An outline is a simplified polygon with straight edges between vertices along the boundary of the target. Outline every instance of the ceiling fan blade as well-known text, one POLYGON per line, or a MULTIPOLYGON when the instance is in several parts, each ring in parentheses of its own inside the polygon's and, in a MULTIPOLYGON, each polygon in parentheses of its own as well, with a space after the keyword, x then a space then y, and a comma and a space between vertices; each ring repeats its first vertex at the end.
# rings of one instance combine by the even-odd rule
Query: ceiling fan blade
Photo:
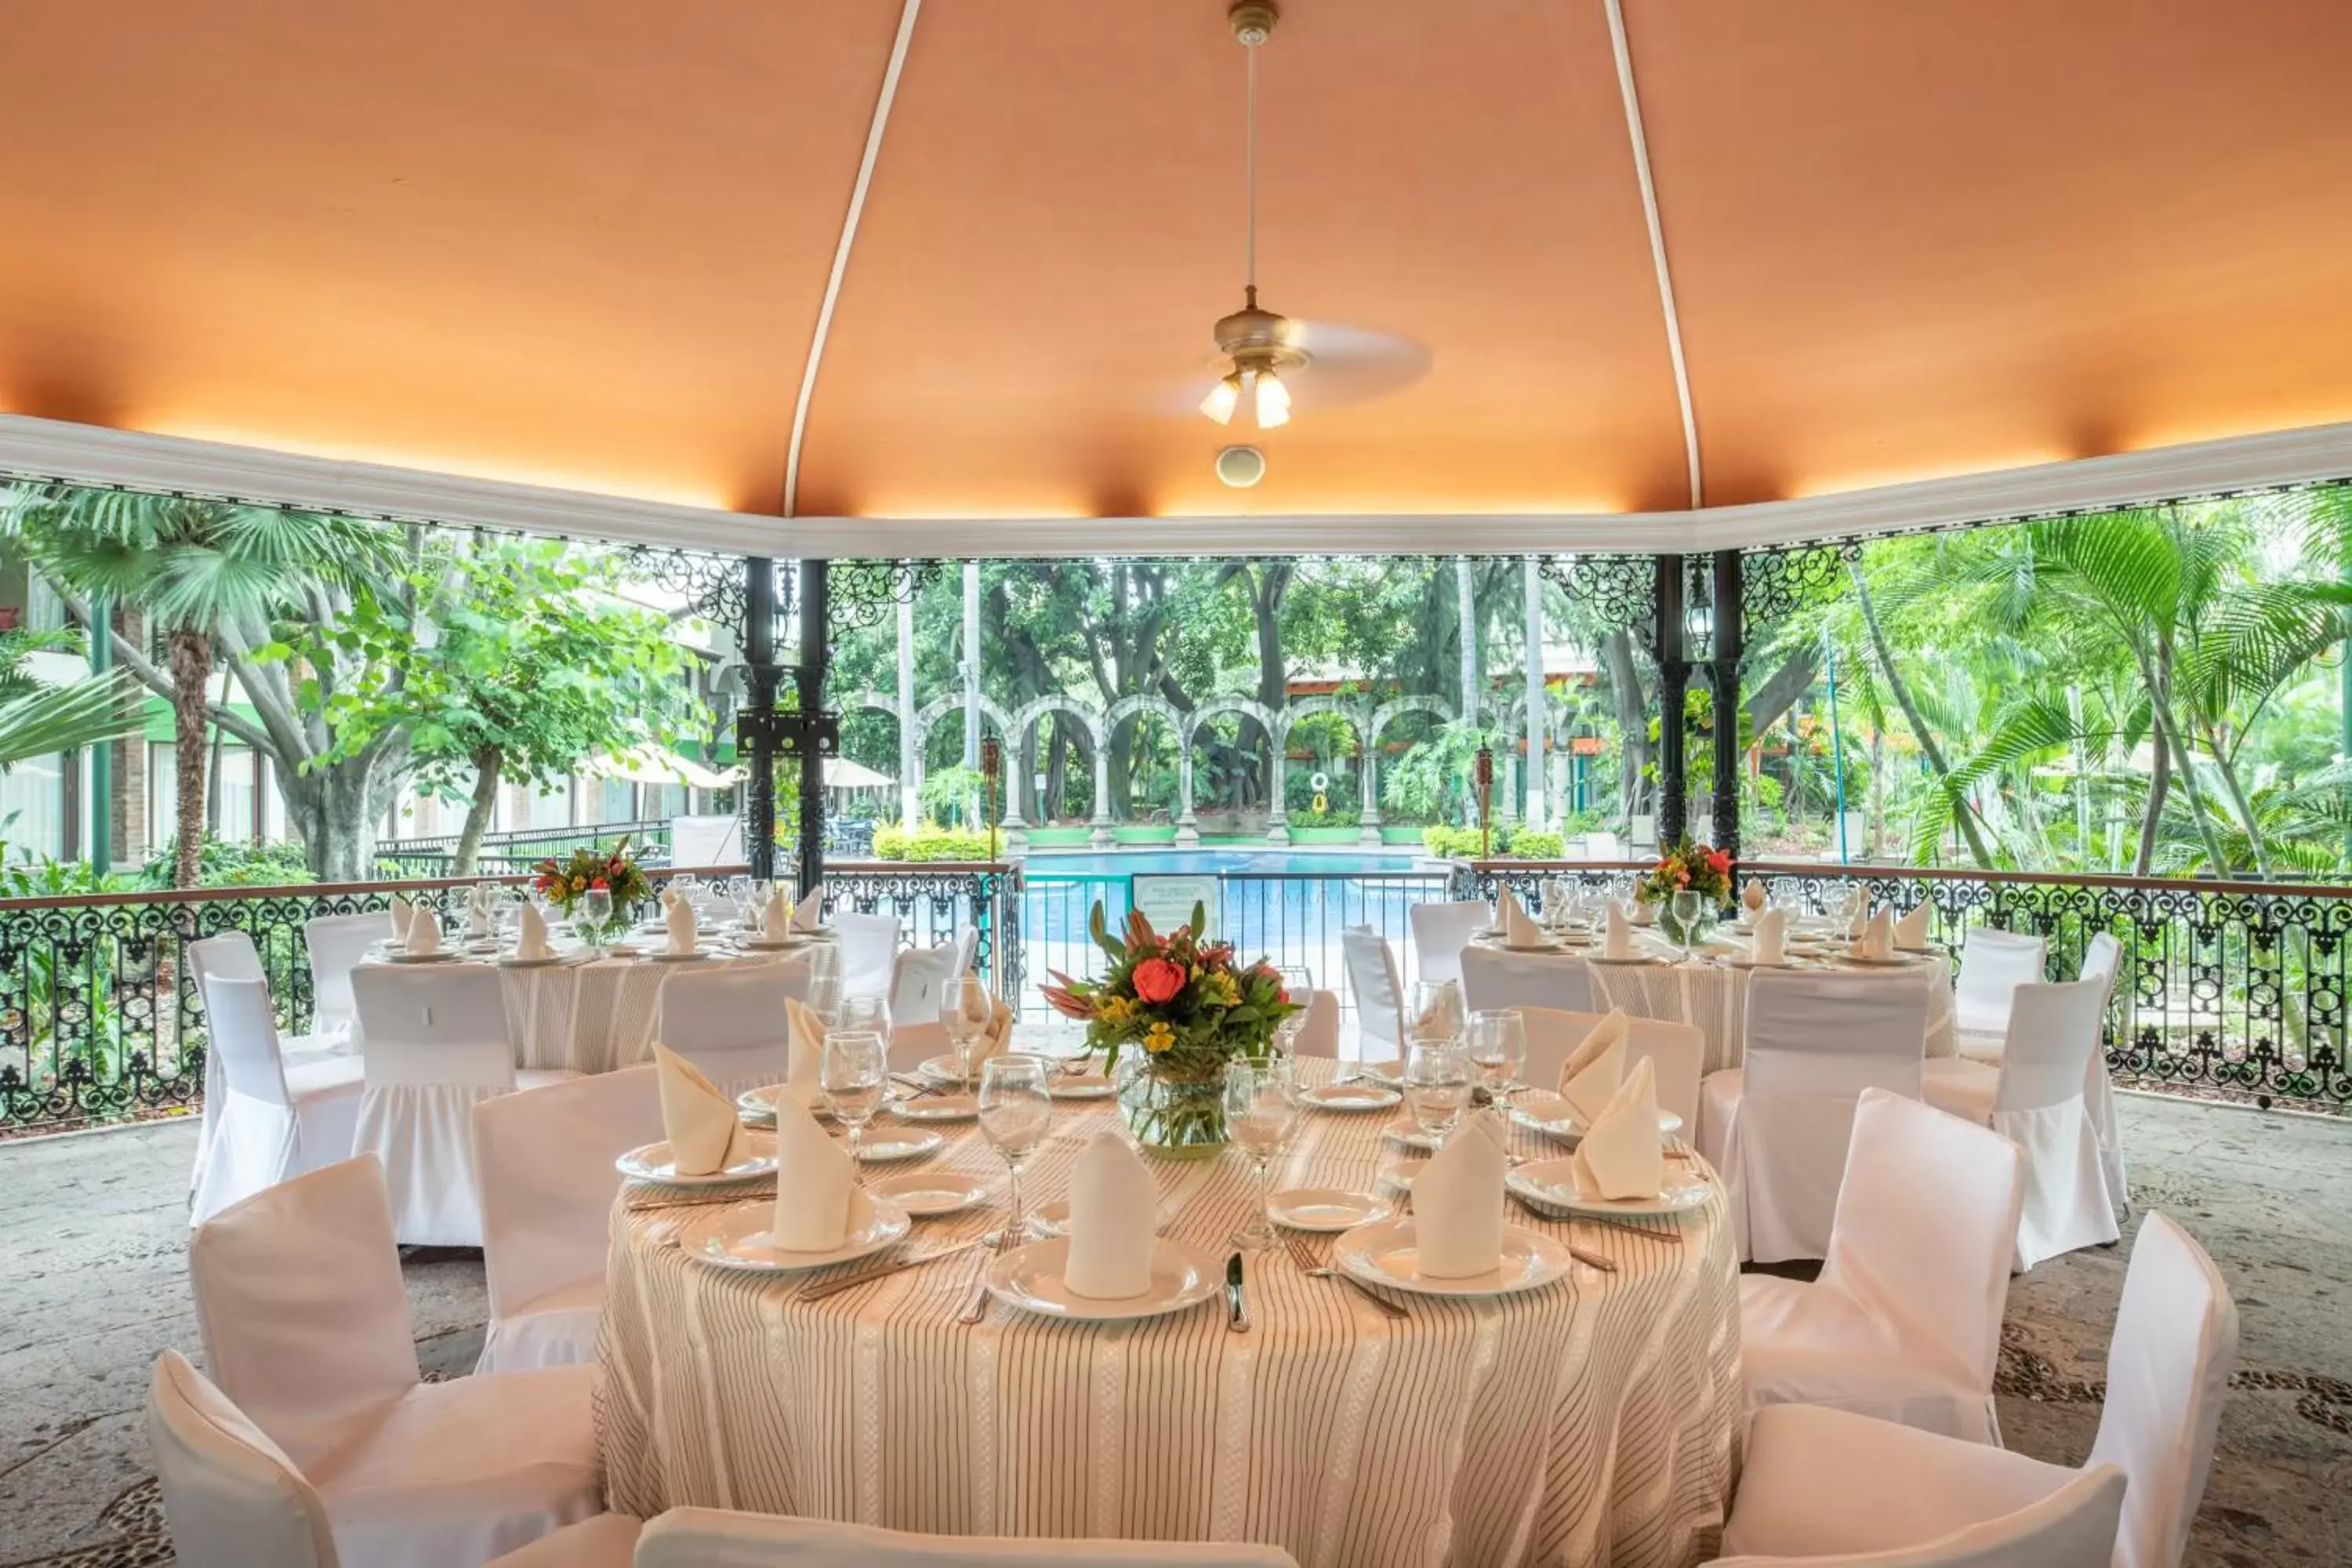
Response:
POLYGON ((1388 395, 1415 383, 1428 373, 1433 356, 1425 345, 1397 334, 1343 323, 1297 320, 1288 341, 1309 356, 1308 363, 1286 377, 1301 408, 1338 406, 1388 395))

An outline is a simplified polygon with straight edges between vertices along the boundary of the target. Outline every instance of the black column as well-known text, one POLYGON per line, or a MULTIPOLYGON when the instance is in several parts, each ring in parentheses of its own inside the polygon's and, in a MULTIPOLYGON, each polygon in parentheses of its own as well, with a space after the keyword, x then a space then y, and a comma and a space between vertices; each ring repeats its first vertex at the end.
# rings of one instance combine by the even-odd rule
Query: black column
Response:
POLYGON ((1739 796, 1740 727, 1742 715, 1741 665, 1744 648, 1743 558, 1737 549, 1714 552, 1712 584, 1714 639, 1712 678, 1715 733, 1712 786, 1715 846, 1737 859, 1740 849, 1739 796))
POLYGON ((1687 827, 1684 707, 1691 668, 1685 644, 1684 558, 1677 553, 1656 556, 1654 652, 1659 673, 1661 719, 1657 757, 1658 785, 1657 823, 1661 848, 1671 846, 1684 837, 1687 827))
POLYGON ((777 752, 775 706, 780 677, 774 648, 775 582, 774 563, 769 558, 747 558, 742 651, 748 681, 744 710, 738 726, 739 749, 743 752, 747 769, 743 813, 745 855, 752 876, 763 880, 774 877, 775 822, 774 763, 777 752))
POLYGON ((799 752, 799 868, 801 890, 804 893, 822 880, 824 858, 823 769, 830 731, 824 721, 824 690, 830 654, 830 588, 829 562, 805 559, 799 563, 800 658, 795 674, 801 731, 799 752))

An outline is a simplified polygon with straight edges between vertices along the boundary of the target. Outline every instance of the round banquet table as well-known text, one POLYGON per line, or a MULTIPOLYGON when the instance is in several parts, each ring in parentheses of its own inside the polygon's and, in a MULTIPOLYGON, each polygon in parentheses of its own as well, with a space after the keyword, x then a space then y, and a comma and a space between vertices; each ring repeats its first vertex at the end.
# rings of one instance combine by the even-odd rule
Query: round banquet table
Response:
MULTIPOLYGON (((1614 1274, 1583 1266, 1542 1290, 1470 1301, 1390 1292, 1409 1315, 1393 1322, 1338 1280, 1306 1277, 1281 1248, 1254 1255, 1247 1272, 1252 1332, 1228 1332, 1223 1299, 1126 1325, 1050 1321, 993 1301, 977 1327, 954 1321, 986 1258, 986 1248, 805 1303, 796 1288, 871 1264, 775 1278, 724 1272, 688 1259, 676 1237, 709 1207, 640 1190, 625 1192, 614 1210, 596 1420, 611 1508, 645 1518, 686 1504, 812 1516, 930 1532, 1260 1542, 1283 1545, 1307 1568, 1527 1564, 1688 1565, 1709 1555, 1730 1497, 1742 1411, 1736 1269, 1722 1199, 1646 1233, 1509 1215, 1614 1258, 1614 1274)), ((1164 1232, 1223 1257, 1253 1190, 1244 1159, 1233 1152, 1203 1162, 1153 1161, 1164 1232)), ((1372 1114, 1310 1113, 1276 1183, 1369 1188, 1407 1159, 1372 1114)), ((1024 1178, 1032 1203, 1062 1197, 1077 1150, 1118 1119, 1110 1101, 1066 1101, 1024 1178)), ((908 1247, 928 1248, 981 1234, 1003 1219, 993 1205, 918 1223, 908 1247)), ((936 1159, 955 1170, 1002 1173, 974 1123, 961 1123, 936 1159)), ((1331 1064, 1302 1062, 1302 1077, 1328 1079, 1331 1064)), ((1528 1152, 1561 1152, 1516 1129, 1528 1152)))

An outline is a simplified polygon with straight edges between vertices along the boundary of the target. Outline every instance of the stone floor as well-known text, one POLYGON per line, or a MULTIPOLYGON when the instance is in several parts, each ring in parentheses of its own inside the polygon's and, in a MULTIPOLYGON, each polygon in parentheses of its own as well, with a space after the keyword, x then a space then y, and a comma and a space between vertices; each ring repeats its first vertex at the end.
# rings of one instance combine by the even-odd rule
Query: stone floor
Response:
MULTIPOLYGON (((159 1348, 199 1344, 183 1268, 185 1186, 194 1128, 166 1122, 118 1131, 0 1146, 0 1568, 94 1568, 171 1562, 145 1462, 141 1411, 149 1364, 159 1348)), ((2126 1096, 2122 1110, 2137 1203, 2171 1211, 2215 1254, 2242 1310, 2242 1363, 2189 1561, 2201 1568, 2352 1563, 2352 1313, 2342 1298, 2352 1283, 2352 1123, 2264 1114, 2185 1101, 2126 1096)), ((2079 1463, 2096 1428, 2104 1354, 2127 1253, 2115 1248, 2054 1259, 2011 1286, 2000 1413, 2011 1446, 2055 1462, 2079 1463)), ((484 1292, 478 1255, 413 1257, 404 1268, 422 1359, 429 1373, 462 1373, 478 1351, 484 1292)))

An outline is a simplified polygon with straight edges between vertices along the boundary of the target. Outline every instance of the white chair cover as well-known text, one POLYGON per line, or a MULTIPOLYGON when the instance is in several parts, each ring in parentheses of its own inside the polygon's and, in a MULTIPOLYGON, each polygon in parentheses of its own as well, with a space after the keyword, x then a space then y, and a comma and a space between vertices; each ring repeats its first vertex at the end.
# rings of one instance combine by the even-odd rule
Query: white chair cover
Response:
POLYGON ((1742 1067, 1710 1074, 1702 1084, 1697 1147, 1725 1179, 1739 1258, 1769 1262, 1825 1256, 1857 1098, 1867 1088, 1881 1088, 1916 1099, 1921 1095, 1930 976, 1923 967, 1872 973, 1762 969, 1750 976, 1742 1067))
POLYGON ((571 1524, 541 1538, 520 1549, 497 1557, 486 1568, 632 1568, 635 1548, 642 1528, 641 1521, 629 1516, 606 1513, 571 1524))
POLYGON ((929 1535, 815 1520, 680 1507, 646 1524, 639 1539, 635 1568, 1015 1568, 1022 1564, 1050 1563, 1064 1568, 1131 1568, 1139 1563, 1161 1568, 1298 1568, 1292 1555, 1276 1547, 1240 1544, 929 1535))
POLYGON ((897 952, 892 960, 888 995, 888 1016, 893 1026, 938 1023, 950 983, 960 978, 964 972, 955 942, 949 942, 927 949, 908 949, 897 952))
POLYGON ((356 1011, 351 983, 352 973, 372 947, 393 937, 393 925, 389 910, 314 918, 304 924, 304 941, 312 984, 313 1033, 317 1037, 342 1038, 350 1047, 364 1044, 355 1038, 356 1011))
POLYGON ((746 860, 740 816, 732 815, 683 816, 670 819, 669 864, 680 869, 743 864, 746 860))
POLYGON ((592 1362, 604 1292, 609 1215, 620 1180, 614 1163, 623 1153, 661 1139, 664 1128, 654 1065, 645 1065, 478 1102, 473 1108, 474 1156, 479 1188, 490 1325, 477 1371, 483 1373, 592 1362))
MULTIPOLYGON (((1636 1060, 1646 1058, 1652 1060, 1659 1108, 1682 1116, 1686 1138, 1697 1125, 1705 1043, 1703 1031, 1693 1026, 1629 1016, 1624 1066, 1629 1072, 1636 1060)), ((1606 1015, 1537 1007, 1521 1007, 1528 1050, 1522 1079, 1542 1090, 1556 1086, 1560 1067, 1606 1015)))
MULTIPOLYGON (((187 945, 184 957, 201 996, 206 976, 266 982, 266 973, 251 937, 246 931, 231 931, 187 945)), ((201 1186, 212 1144, 219 1125, 221 1101, 226 1091, 218 1053, 207 1051, 205 1094, 190 1188, 192 1194, 201 1186)), ((316 1034, 279 1038, 278 1053, 290 1066, 304 1065, 339 1053, 342 1043, 340 1037, 322 1037, 316 1034)))
POLYGON ((380 1165, 364 1156, 298 1177, 229 1208, 194 1234, 189 1272, 207 1362, 222 1391, 284 1452, 324 1503, 343 1568, 439 1568, 481 1563, 601 1510, 591 1406, 594 1368, 575 1365, 421 1384, 380 1165))
POLYGON ((266 984, 258 978, 233 979, 207 972, 200 980, 211 1040, 209 1077, 216 1077, 221 1087, 208 1109, 217 1120, 199 1165, 199 1179, 191 1209, 191 1225, 201 1224, 228 1205, 288 1177, 351 1157, 362 1095, 361 1065, 349 1058, 313 1058, 291 1068, 282 1058, 266 984))
POLYGON ((1402 1056, 1402 990, 1394 961, 1387 942, 1367 926, 1344 928, 1340 935, 1343 961, 1355 1001, 1358 1018, 1358 1059, 1375 1060, 1402 1056))
POLYGON ((1540 1007, 1579 1013, 1606 1010, 1598 1004, 1591 971, 1580 957, 1513 953, 1495 949, 1472 947, 1460 955, 1465 1005, 1475 1010, 1511 1007, 1540 1007))
POLYGON ((147 1409, 147 1433, 175 1560, 185 1568, 339 1568, 327 1513, 317 1494, 281 1450, 175 1350, 164 1349, 155 1362, 147 1409))
POLYGON ((2000 1037, 2006 1036, 2011 994, 2017 985, 2044 978, 2045 945, 2043 939, 1980 926, 1969 929, 1963 946, 1960 967, 1955 984, 1955 1026, 1961 1032, 2000 1037))
POLYGON ((788 1069, 790 1028, 789 1001, 808 999, 811 971, 807 961, 797 957, 776 962, 740 965, 679 964, 662 984, 655 1038, 691 1062, 719 1089, 731 1095, 783 1080, 788 1069))
MULTIPOLYGON (((2119 1219, 2130 1213, 2129 1194, 2112 1078, 2103 1046, 2094 1051, 2086 1072, 2084 1104, 2098 1141, 2103 1172, 2112 1206, 2119 1219)), ((2121 945, 2110 932, 2095 932, 2086 944, 2079 978, 2100 981, 2108 1002, 2112 1004, 2121 957, 2121 945)))
POLYGON ((1790 1402, 1830 1405, 1982 1443, 1997 1440, 1991 1387, 2022 1184, 2021 1154, 2008 1140, 1905 1097, 1874 1088, 1863 1093, 1853 1112, 1851 1145, 1822 1269, 1814 1284, 1751 1274, 1741 1279, 1743 1355, 1750 1407, 1790 1402))
POLYGON ((2210 1473, 2219 1417, 2236 1356, 2239 1315, 2211 1258, 2168 1215, 2152 1212, 2140 1226, 2126 1280, 2108 1357, 2105 1402, 2088 1462, 2119 1464, 2132 1478, 2114 1561, 2116 1568, 2178 1568, 2210 1473))
MULTIPOLYGON (((486 964, 363 966, 352 978, 365 1042, 363 1091, 353 1150, 377 1154, 386 1174, 398 1240, 404 1245, 481 1246, 481 1225, 472 1157, 471 1112, 476 1101, 514 1091, 524 1081, 515 1069, 501 973, 486 964)), ((526 1075, 531 1086, 577 1075, 544 1070, 526 1075)))
POLYGON ((845 911, 836 914, 832 921, 841 963, 842 995, 845 999, 861 997, 887 998, 900 937, 901 923, 896 916, 869 915, 845 911))
POLYGON ((1295 1054, 1301 1058, 1337 1058, 1339 1052, 1340 1012, 1339 997, 1336 992, 1316 989, 1306 994, 1304 1021, 1294 1045, 1295 1054))
POLYGON ((1410 932, 1414 946, 1419 978, 1429 983, 1463 979, 1462 958, 1474 935, 1494 923, 1495 906, 1482 900, 1416 903, 1408 911, 1410 932))

